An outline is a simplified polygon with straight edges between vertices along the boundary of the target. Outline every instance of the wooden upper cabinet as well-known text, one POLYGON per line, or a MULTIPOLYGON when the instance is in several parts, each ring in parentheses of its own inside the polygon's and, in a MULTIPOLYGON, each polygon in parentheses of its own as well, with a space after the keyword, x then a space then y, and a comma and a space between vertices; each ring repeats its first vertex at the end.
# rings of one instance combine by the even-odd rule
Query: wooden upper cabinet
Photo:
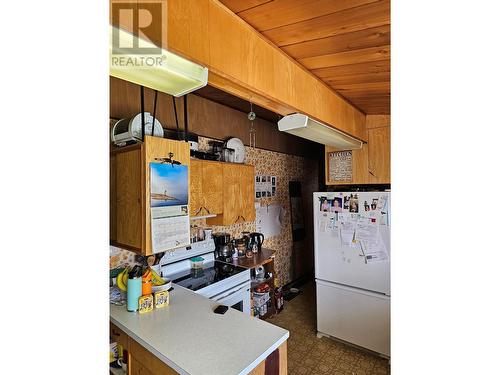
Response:
POLYGON ((255 203, 255 199, 254 166, 246 165, 242 166, 241 173, 241 181, 240 185, 241 195, 241 199, 243 203, 241 211, 241 215, 244 221, 254 221, 256 217, 255 203))
POLYGON ((390 115, 366 115, 366 130, 368 142, 359 150, 352 150, 352 180, 348 181, 335 181, 329 178, 329 153, 336 150, 327 146, 325 148, 325 181, 327 185, 362 184, 390 184, 390 115))
POLYGON ((368 129, 369 171, 369 183, 390 183, 390 126, 368 129))
POLYGON ((254 195, 254 167, 249 165, 226 163, 221 163, 223 180, 222 209, 222 214, 214 218, 207 219, 207 224, 212 225, 230 225, 242 222, 255 220, 254 195))
POLYGON ((190 216, 195 216, 202 215, 203 205, 203 184, 202 173, 203 165, 202 160, 192 159, 190 165, 190 179, 189 206, 189 210, 190 216))
POLYGON ((201 216, 211 214, 221 214, 223 211, 223 170, 222 163, 217 162, 192 159, 190 169, 190 216, 201 216))
POLYGON ((207 161, 203 163, 202 174, 203 198, 203 208, 207 214, 221 214, 223 211, 223 167, 222 163, 207 161))
POLYGON ((170 153, 173 153, 173 159, 189 167, 190 163, 190 151, 188 142, 177 141, 156 137, 146 136, 144 143, 121 148, 116 148, 111 151, 110 173, 112 180, 110 184, 112 188, 110 195, 111 200, 110 209, 110 236, 111 244, 146 255, 152 254, 151 233, 150 188, 150 162, 158 162, 158 158, 168 158, 170 153))

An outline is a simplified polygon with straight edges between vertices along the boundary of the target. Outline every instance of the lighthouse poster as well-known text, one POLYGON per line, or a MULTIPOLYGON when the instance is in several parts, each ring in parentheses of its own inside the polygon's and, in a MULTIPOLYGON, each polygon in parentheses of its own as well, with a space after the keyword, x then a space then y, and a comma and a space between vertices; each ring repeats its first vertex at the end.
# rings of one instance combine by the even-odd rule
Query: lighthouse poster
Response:
POLYGON ((185 165, 166 163, 150 163, 150 196, 151 218, 151 233, 153 252, 156 253, 172 249, 189 245, 189 227, 188 204, 188 194, 189 190, 188 179, 188 167, 185 165))

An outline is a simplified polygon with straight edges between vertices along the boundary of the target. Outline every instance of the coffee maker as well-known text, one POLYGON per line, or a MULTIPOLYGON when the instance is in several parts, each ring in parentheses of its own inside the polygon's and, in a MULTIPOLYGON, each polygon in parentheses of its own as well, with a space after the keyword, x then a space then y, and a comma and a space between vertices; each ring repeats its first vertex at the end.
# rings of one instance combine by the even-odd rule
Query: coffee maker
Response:
POLYGON ((223 233, 214 233, 213 236, 215 244, 215 255, 216 259, 227 262, 231 261, 232 253, 231 239, 230 234, 222 232, 223 233))

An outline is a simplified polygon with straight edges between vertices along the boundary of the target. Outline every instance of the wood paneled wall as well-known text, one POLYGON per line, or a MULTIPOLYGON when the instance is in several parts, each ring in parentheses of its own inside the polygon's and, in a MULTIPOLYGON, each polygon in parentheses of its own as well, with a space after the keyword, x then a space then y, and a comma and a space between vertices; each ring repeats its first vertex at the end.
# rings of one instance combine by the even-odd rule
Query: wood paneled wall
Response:
POLYGON ((168 26, 162 42, 162 46, 178 54, 209 68, 209 84, 246 100, 251 99, 254 103, 283 115, 298 112, 306 114, 342 131, 364 140, 365 120, 364 114, 345 100, 322 81, 268 40, 217 0, 168 0, 168 26))
MULTIPOLYGON (((245 112, 244 113, 189 93, 188 98, 188 130, 202 136, 223 140, 232 137, 238 137, 248 146, 250 123, 245 112)), ((254 124, 256 131, 256 146, 263 149, 317 159, 323 158, 321 145, 279 131, 276 123, 272 123, 261 119, 255 119, 254 124)), ((110 117, 115 119, 128 118, 140 112, 140 86, 110 76, 110 117)), ((172 96, 162 93, 158 93, 156 116, 164 128, 172 129, 176 128, 172 96)), ((146 88, 145 93, 145 111, 153 112, 154 91, 146 88)), ((176 102, 180 130, 184 130, 183 105, 183 100, 179 98, 176 102)))

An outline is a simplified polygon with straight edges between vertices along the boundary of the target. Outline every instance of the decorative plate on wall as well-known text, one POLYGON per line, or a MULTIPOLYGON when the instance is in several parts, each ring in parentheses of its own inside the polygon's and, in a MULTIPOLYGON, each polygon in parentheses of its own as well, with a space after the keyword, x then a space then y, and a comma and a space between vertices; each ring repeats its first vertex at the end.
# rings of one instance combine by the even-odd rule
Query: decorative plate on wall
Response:
POLYGON ((235 150, 234 155, 234 162, 237 163, 244 163, 245 155, 245 147, 242 141, 238 138, 230 138, 227 142, 227 148, 230 148, 235 150))

